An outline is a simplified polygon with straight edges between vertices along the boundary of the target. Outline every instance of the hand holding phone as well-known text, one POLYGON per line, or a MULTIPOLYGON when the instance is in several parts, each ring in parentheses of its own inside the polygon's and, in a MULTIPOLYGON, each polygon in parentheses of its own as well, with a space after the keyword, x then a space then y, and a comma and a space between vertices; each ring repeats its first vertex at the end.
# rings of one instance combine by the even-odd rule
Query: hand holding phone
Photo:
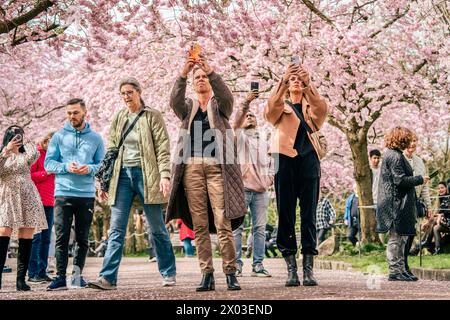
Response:
POLYGON ((21 134, 16 134, 13 139, 15 140, 13 141, 22 142, 23 138, 21 134))
POLYGON ((255 98, 259 97, 259 82, 251 82, 251 92, 258 93, 255 96, 255 98))
POLYGON ((22 137, 20 134, 16 134, 9 142, 6 146, 6 150, 9 152, 10 152, 16 148, 20 148, 22 145, 22 137))
POLYGON ((196 60, 198 60, 200 59, 201 51, 202 48, 201 47, 198 43, 194 43, 189 50, 189 58, 196 60))
POLYGON ((436 170, 430 174, 429 177, 431 179, 432 179, 438 175, 439 171, 440 170, 436 170))
POLYGON ((291 63, 297 66, 300 66, 300 57, 297 55, 295 55, 291 57, 291 63))

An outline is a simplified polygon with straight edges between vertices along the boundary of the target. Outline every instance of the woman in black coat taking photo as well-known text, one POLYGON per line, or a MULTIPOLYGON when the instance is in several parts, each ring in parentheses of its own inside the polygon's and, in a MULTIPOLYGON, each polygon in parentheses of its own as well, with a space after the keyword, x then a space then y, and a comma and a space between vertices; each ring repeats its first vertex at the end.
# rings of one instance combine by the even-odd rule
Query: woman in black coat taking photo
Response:
POLYGON ((416 231, 415 227, 417 215, 416 208, 416 199, 415 186, 428 183, 430 177, 424 176, 413 176, 413 170, 402 152, 405 149, 409 146, 413 138, 413 134, 409 129, 401 127, 394 127, 385 137, 385 145, 387 149, 383 157, 380 178, 378 188, 378 208, 376 217, 378 233, 385 233, 389 232, 389 240, 387 246, 387 259, 389 266, 389 281, 414 281, 413 277, 406 271, 404 261, 404 251, 408 236, 415 235, 416 231))

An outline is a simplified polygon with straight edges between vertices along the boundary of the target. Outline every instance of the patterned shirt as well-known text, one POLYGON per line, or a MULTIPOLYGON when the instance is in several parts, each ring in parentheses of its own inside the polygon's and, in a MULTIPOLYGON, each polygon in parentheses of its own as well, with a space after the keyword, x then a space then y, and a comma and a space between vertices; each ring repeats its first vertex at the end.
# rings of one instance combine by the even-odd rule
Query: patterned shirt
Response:
POLYGON ((316 217, 316 229, 325 229, 330 227, 329 225, 329 221, 332 220, 334 221, 336 218, 336 213, 334 209, 329 201, 327 197, 322 197, 319 202, 317 206, 316 217))

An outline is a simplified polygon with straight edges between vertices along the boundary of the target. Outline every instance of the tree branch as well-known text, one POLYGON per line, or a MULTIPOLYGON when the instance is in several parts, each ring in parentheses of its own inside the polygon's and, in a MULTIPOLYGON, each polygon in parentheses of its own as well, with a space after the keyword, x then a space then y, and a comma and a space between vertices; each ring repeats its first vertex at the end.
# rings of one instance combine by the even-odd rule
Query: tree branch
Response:
POLYGON ((421 63, 414 68, 413 73, 414 74, 415 74, 421 70, 427 63, 428 62, 427 59, 424 59, 421 63))
MULTIPOLYGON (((32 32, 30 36, 23 36, 17 39, 14 38, 12 44, 12 46, 16 46, 23 43, 28 42, 28 37, 33 37, 38 35, 38 33, 34 31, 35 32, 32 32)), ((42 31, 47 32, 51 31, 60 27, 60 25, 55 23, 42 31)), ((52 33, 52 34, 45 37, 34 40, 35 41, 42 41, 50 39, 56 37, 57 35, 56 33, 52 33)), ((66 26, 61 29, 64 30, 68 28, 68 26, 66 26)))
POLYGON ((390 21, 384 24, 382 28, 375 32, 370 35, 370 38, 374 38, 385 29, 389 28, 389 27, 408 13, 410 9, 410 8, 409 4, 408 6, 404 12, 400 14, 398 9, 395 17, 390 21))
POLYGON ((55 107, 54 107, 48 111, 43 113, 39 115, 36 114, 34 117, 36 119, 40 119, 45 117, 51 113, 55 111, 59 110, 65 107, 65 105, 60 105, 55 107))
POLYGON ((35 7, 26 13, 18 17, 11 20, 0 21, 0 34, 9 33, 13 29, 28 22, 33 19, 41 13, 45 11, 50 7, 54 5, 53 1, 47 0, 40 0, 36 3, 35 7))
POLYGON ((311 1, 307 0, 301 0, 310 10, 320 18, 330 25, 334 27, 335 27, 332 20, 329 18, 319 10, 315 6, 311 1))
POLYGON ((369 121, 365 121, 365 123, 363 127, 363 129, 365 133, 369 133, 368 132, 370 128, 373 124, 381 115, 381 113, 384 107, 392 103, 392 100, 389 101, 383 104, 379 110, 373 112, 370 116, 371 120, 369 121))
POLYGON ((339 129, 341 132, 346 133, 347 131, 347 130, 344 125, 344 124, 339 121, 333 116, 330 113, 327 118, 327 122, 331 125, 339 129))

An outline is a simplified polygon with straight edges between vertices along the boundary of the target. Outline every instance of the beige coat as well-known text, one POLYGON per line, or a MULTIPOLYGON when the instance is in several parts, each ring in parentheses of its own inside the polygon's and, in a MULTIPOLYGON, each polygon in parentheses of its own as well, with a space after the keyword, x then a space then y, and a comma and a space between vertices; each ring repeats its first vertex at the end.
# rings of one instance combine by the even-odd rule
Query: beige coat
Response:
MULTIPOLYGON (((232 113, 234 100, 231 92, 219 75, 214 72, 208 76, 214 93, 208 106, 208 116, 211 128, 218 130, 223 134, 222 148, 218 151, 223 155, 231 156, 234 163, 221 163, 224 190, 225 210, 226 218, 230 219, 232 224, 232 228, 235 229, 243 222, 247 209, 245 206, 244 189, 240 167, 237 161, 235 144, 233 150, 227 150, 226 138, 233 139, 235 138, 226 135, 226 131, 232 132, 231 127, 228 120, 232 113)), ((185 97, 186 85, 187 79, 179 77, 173 87, 171 95, 170 105, 177 117, 182 121, 176 154, 181 158, 188 158, 189 154, 184 150, 187 150, 186 141, 183 140, 183 136, 190 131, 190 127, 194 117, 199 107, 198 103, 194 103, 194 100, 185 97)), ((189 228, 193 228, 192 220, 183 184, 183 179, 185 168, 185 162, 180 163, 174 163, 172 172, 171 187, 171 192, 167 209, 166 222, 175 219, 181 218, 189 228)), ((210 232, 215 232, 214 218, 209 204, 209 224, 210 232)))
MULTIPOLYGON (((264 111, 264 118, 275 127, 275 131, 270 149, 270 153, 280 153, 293 158, 297 155, 294 145, 297 134, 300 124, 300 120, 292 108, 292 107, 285 103, 285 95, 288 85, 280 82, 276 90, 272 94, 264 111)), ((302 111, 305 119, 310 128, 315 131, 321 128, 326 118, 328 107, 326 102, 320 95, 312 83, 310 90, 311 94, 303 96, 302 103, 302 111)), ((309 133, 308 136, 311 140, 309 133)))
MULTIPOLYGON (((144 113, 137 122, 136 127, 139 133, 139 149, 141 156, 141 167, 143 171, 144 187, 144 200, 145 204, 158 204, 167 203, 167 198, 164 197, 160 191, 160 178, 170 178, 170 143, 168 133, 161 113, 153 108, 146 107, 144 113)), ((108 149, 118 145, 126 124, 129 113, 128 109, 124 108, 115 115, 110 129, 108 145, 108 149)), ((118 181, 122 164, 123 152, 122 147, 114 166, 114 171, 109 190, 109 198, 108 203, 114 206, 117 190, 118 181)))

